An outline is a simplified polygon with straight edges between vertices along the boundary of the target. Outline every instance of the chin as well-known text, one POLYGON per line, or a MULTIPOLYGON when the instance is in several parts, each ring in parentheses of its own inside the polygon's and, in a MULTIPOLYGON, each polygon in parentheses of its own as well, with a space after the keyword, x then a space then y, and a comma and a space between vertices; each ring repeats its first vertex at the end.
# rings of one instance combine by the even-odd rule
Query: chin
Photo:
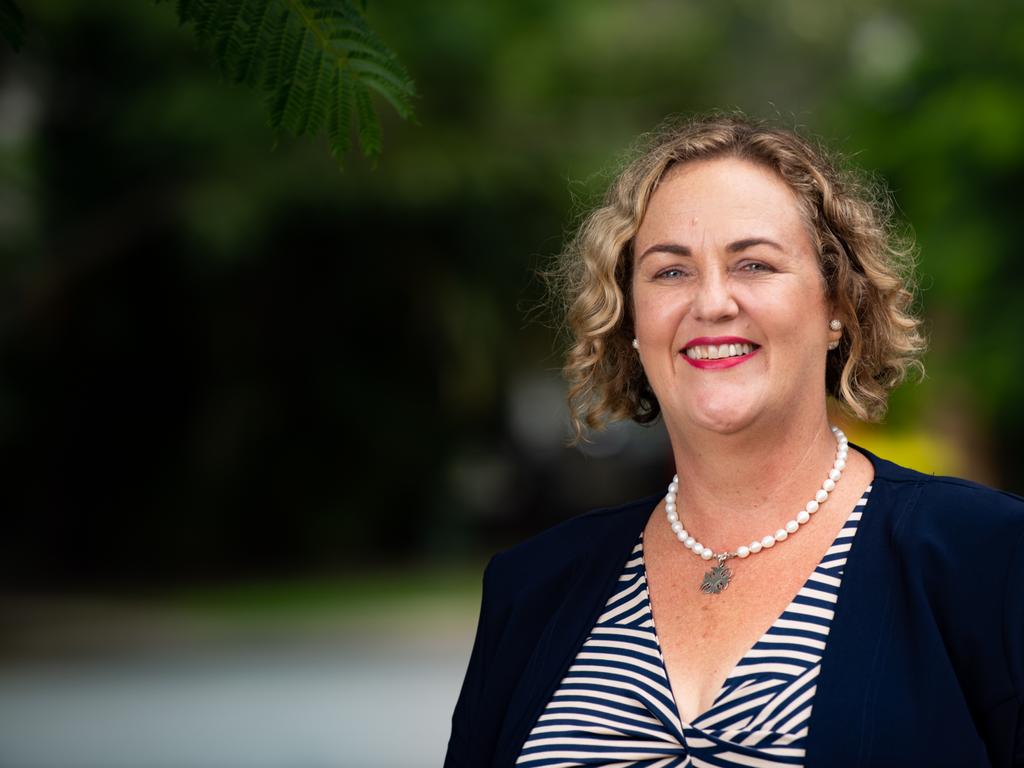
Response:
POLYGON ((675 411, 681 419, 708 431, 724 435, 737 433, 749 427, 765 415, 765 399, 762 392, 750 391, 750 388, 724 387, 716 387, 714 390, 692 393, 685 403, 680 403, 680 408, 675 411))
POLYGON ((751 411, 744 409, 737 409, 733 403, 720 408, 706 408, 696 413, 691 412, 688 416, 688 420, 700 427, 709 431, 725 435, 736 433, 748 426, 754 421, 754 415, 751 411))
POLYGON ((751 423, 750 419, 728 418, 720 418, 713 420, 707 420, 701 424, 704 428, 715 433, 725 435, 733 434, 740 431, 751 423))

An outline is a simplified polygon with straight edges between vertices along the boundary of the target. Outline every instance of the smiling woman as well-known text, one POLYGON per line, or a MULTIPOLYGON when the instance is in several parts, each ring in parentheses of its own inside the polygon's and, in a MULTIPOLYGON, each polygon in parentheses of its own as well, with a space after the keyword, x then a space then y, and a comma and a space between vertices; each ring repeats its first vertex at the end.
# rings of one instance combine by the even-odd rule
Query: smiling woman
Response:
MULTIPOLYGON (((826 390, 858 418, 874 422, 884 415, 888 392, 904 380, 912 369, 923 370, 918 360, 924 348, 919 322, 911 313, 913 244, 900 237, 892 220, 892 200, 880 185, 865 182, 852 170, 844 172, 822 151, 798 135, 729 116, 680 123, 670 122, 651 135, 646 146, 611 186, 604 204, 592 213, 571 242, 554 277, 555 292, 570 304, 566 320, 575 340, 567 356, 566 375, 570 383, 570 408, 578 440, 586 428, 599 428, 608 420, 631 418, 645 424, 656 419, 661 410, 629 345, 634 330, 631 306, 632 274, 653 247, 661 255, 692 256, 687 243, 654 242, 637 247, 639 223, 655 213, 648 209, 657 190, 677 176, 684 165, 731 160, 732 167, 746 166, 747 176, 757 173, 789 201, 784 210, 798 215, 815 258, 826 295, 847 327, 834 354, 826 360, 826 390), (636 263, 622 255, 637 254, 636 263)), ((729 244, 731 254, 748 250, 785 252, 783 241, 751 234, 729 244)), ((723 179, 720 188, 730 183, 742 184, 743 178, 723 179)), ((734 190, 741 199, 750 191, 741 187, 734 190)), ((761 214, 773 218, 776 211, 761 208, 761 214)))
POLYGON ((799 135, 737 117, 714 117, 668 126, 656 134, 621 174, 567 249, 557 276, 572 341, 565 366, 576 440, 612 419, 665 420, 676 472, 666 491, 624 506, 581 515, 493 558, 485 572, 483 602, 475 645, 454 719, 446 766, 658 766, 1024 765, 1024 614, 1017 605, 1024 583, 1024 499, 957 479, 921 475, 854 447, 828 419, 828 395, 862 420, 881 419, 889 391, 917 367, 925 344, 911 312, 910 247, 894 236, 888 196, 863 185, 799 135), (995 580, 987 590, 975 589, 980 554, 995 580))

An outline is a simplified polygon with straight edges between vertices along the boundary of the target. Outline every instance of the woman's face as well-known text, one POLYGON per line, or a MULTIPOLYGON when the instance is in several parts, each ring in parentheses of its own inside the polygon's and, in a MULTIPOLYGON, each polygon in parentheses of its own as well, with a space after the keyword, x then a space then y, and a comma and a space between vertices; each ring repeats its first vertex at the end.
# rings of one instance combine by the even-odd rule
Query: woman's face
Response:
POLYGON ((825 366, 828 342, 842 335, 829 329, 830 314, 816 254, 794 192, 773 171, 734 157, 691 162, 671 169, 656 188, 634 242, 632 300, 640 358, 670 430, 700 427, 728 435, 751 424, 778 428, 809 407, 825 414, 825 366))

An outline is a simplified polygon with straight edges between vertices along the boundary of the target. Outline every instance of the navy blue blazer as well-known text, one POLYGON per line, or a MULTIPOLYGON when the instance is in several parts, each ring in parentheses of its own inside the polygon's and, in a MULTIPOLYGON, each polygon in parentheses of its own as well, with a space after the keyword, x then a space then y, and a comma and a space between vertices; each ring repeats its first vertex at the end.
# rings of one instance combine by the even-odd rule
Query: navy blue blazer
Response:
MULTIPOLYGON (((928 476, 877 457, 860 447, 876 470, 871 494, 848 558, 824 655, 808 728, 806 766, 927 766, 931 767, 1024 766, 1024 498, 956 478, 928 476)), ((619 507, 593 511, 567 521, 492 558, 484 573, 481 614, 465 680, 453 716, 445 768, 512 767, 526 738, 600 614, 639 535, 661 494, 619 507)))

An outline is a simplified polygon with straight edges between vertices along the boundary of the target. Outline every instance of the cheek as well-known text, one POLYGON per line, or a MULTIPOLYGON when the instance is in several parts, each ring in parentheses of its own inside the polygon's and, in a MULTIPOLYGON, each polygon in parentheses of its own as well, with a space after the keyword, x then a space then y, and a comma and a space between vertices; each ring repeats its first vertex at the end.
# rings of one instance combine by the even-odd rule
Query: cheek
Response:
POLYGON ((666 292, 645 292, 641 291, 639 295, 634 295, 633 310, 634 325, 637 331, 649 336, 662 337, 666 335, 670 337, 674 335, 681 315, 684 310, 679 299, 666 292))

